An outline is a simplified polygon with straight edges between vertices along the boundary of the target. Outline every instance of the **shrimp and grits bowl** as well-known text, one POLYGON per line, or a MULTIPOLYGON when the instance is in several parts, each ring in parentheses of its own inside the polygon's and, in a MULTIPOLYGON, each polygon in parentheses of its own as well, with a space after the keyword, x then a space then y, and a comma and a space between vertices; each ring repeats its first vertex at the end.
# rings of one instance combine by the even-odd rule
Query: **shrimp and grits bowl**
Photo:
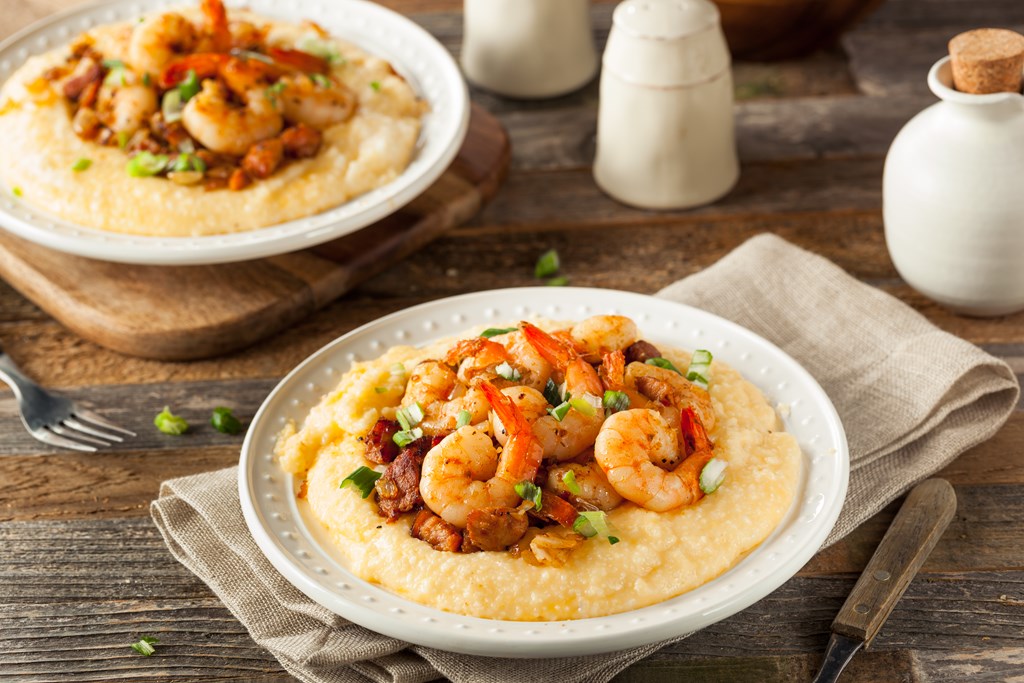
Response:
POLYGON ((519 321, 500 328, 475 329, 424 347, 395 346, 373 360, 355 363, 299 424, 289 423, 278 436, 274 454, 280 467, 300 482, 295 493, 325 530, 352 574, 417 603, 461 615, 513 621, 556 621, 605 616, 641 608, 688 592, 726 572, 772 533, 789 511, 801 482, 801 451, 763 393, 704 348, 691 351, 648 343, 630 317, 600 314, 577 322, 519 321))
POLYGON ((153 11, 130 21, 98 25, 76 36, 66 45, 28 59, 0 88, 0 180, 25 201, 74 224, 108 231, 164 237, 200 236, 248 231, 320 213, 380 187, 400 176, 414 158, 427 105, 389 62, 335 37, 313 21, 282 21, 240 9, 227 10, 220 0, 200 0, 197 4, 153 11))

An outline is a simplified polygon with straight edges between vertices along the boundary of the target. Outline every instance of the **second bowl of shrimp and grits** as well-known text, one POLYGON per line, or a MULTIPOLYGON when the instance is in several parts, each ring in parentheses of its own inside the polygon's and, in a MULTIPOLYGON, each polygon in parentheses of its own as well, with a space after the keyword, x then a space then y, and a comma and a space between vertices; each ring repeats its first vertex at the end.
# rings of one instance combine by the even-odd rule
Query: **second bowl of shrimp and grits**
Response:
POLYGON ((513 321, 502 327, 478 328, 424 347, 394 346, 372 361, 356 362, 300 423, 290 423, 278 437, 275 452, 280 467, 301 482, 297 494, 324 528, 352 574, 418 603, 465 616, 518 621, 554 621, 606 616, 640 608, 689 592, 727 571, 769 536, 791 508, 801 480, 801 449, 760 390, 706 349, 687 350, 649 343, 630 317, 601 314, 576 321, 513 321))

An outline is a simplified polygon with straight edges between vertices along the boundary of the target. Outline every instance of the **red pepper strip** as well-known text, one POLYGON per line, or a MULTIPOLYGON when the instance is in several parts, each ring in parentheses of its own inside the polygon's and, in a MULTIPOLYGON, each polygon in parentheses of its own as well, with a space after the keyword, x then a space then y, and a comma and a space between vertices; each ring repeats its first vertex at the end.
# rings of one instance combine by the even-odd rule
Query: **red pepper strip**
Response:
POLYGON ((271 47, 268 51, 268 56, 276 62, 283 65, 308 73, 327 73, 329 70, 329 63, 324 59, 315 55, 299 50, 271 47))

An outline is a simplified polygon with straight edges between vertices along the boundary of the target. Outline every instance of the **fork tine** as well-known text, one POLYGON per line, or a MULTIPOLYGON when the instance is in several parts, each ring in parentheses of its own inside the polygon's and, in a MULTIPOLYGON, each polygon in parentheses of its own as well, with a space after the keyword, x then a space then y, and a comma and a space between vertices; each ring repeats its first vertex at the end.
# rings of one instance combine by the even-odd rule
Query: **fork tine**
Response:
POLYGON ((70 439, 60 436, 44 428, 40 428, 30 431, 33 437, 42 442, 59 447, 72 449, 87 452, 97 452, 95 447, 70 439))
POLYGON ((109 447, 111 443, 78 431, 69 425, 56 424, 58 425, 49 425, 49 429, 53 432, 63 437, 66 437, 89 443, 95 444, 99 446, 109 447))
MULTIPOLYGON (((63 420, 62 424, 67 427, 77 432, 92 435, 106 440, 118 442, 123 442, 123 437, 100 430, 83 423, 73 417, 63 420)), ((110 445, 105 442, 100 442, 104 445, 110 445)))
POLYGON ((136 436, 135 432, 126 429, 91 411, 83 409, 75 409, 73 416, 82 420, 84 420, 98 426, 105 427, 129 436, 136 436))

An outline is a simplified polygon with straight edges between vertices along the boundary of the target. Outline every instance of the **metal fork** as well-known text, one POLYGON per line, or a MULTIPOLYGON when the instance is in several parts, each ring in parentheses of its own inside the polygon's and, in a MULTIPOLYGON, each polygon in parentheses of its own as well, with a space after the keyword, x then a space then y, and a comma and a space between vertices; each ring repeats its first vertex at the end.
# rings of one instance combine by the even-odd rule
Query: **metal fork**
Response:
POLYGON ((50 393, 25 376, 7 354, 0 348, 0 379, 11 387, 17 399, 22 422, 33 437, 42 442, 55 446, 88 452, 96 452, 99 447, 108 447, 114 442, 123 442, 123 436, 137 436, 134 432, 123 428, 101 416, 78 406, 68 398, 50 393))

